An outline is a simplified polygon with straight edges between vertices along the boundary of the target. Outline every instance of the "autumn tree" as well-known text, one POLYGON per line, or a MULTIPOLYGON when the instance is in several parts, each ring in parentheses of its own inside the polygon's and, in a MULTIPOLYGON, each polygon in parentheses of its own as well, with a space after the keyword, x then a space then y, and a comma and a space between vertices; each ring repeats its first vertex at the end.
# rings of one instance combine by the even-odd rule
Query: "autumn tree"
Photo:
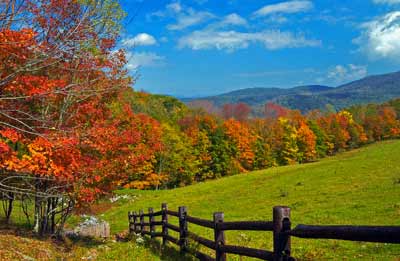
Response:
POLYGON ((281 146, 278 151, 279 159, 280 164, 287 165, 294 164, 298 162, 298 154, 299 150, 297 142, 298 135, 296 127, 292 125, 288 119, 282 117, 278 119, 278 123, 282 132, 282 137, 281 146))
POLYGON ((327 133, 320 127, 315 119, 309 119, 308 121, 308 125, 310 129, 311 129, 315 136, 315 145, 316 157, 318 158, 322 158, 326 156, 332 145, 331 144, 328 137, 327 133))
POLYGON ((230 119, 224 122, 224 130, 229 140, 233 145, 235 149, 234 158, 236 164, 241 172, 252 170, 255 160, 254 146, 257 139, 256 135, 252 131, 247 124, 233 119, 230 119))
POLYGON ((255 155, 254 166, 255 169, 262 169, 276 165, 276 160, 273 156, 273 149, 272 134, 271 136, 272 129, 269 120, 263 119, 254 119, 249 123, 251 129, 254 133, 256 135, 256 139, 254 143, 254 151, 255 155))
POLYGON ((297 130, 297 143, 299 150, 298 158, 299 162, 310 162, 315 160, 317 156, 316 145, 316 136, 312 130, 307 124, 305 121, 301 121, 297 130))
POLYGON ((249 106, 245 103, 239 103, 235 104, 229 103, 228 104, 224 104, 222 110, 222 115, 224 119, 228 119, 232 118, 237 120, 239 121, 243 121, 247 120, 250 114, 251 110, 250 106, 249 106))
MULTIPOLYGON (((128 88, 131 81, 124 68, 125 60, 123 51, 114 51, 115 41, 119 33, 119 21, 124 15, 116 1, 61 0, 57 1, 21 1, 12 0, 1 2, 0 17, 0 127, 1 133, 0 142, 3 152, 0 164, 6 172, 14 172, 25 173, 38 178, 47 177, 61 183, 73 183, 66 192, 75 198, 77 203, 94 200, 101 192, 102 186, 97 186, 100 178, 94 167, 98 155, 86 153, 92 149, 86 148, 96 139, 94 134, 102 134, 93 130, 99 128, 110 122, 109 101, 117 98, 121 91, 128 88)), ((37 214, 44 209, 49 213, 54 210, 45 207, 46 201, 34 209, 37 214)), ((114 136, 111 130, 105 131, 103 138, 107 139, 114 136)), ((40 189, 46 190, 46 181, 40 189)), ((113 122, 117 127, 120 122, 113 122)), ((147 121, 139 117, 139 121, 147 121)))
POLYGON ((188 107, 192 109, 201 109, 208 113, 213 114, 218 114, 219 112, 219 110, 212 101, 206 100, 193 100, 195 101, 191 101, 188 103, 188 107))
POLYGON ((153 188, 161 184, 164 176, 155 169, 155 163, 157 160, 157 155, 161 150, 162 146, 161 137, 161 129, 158 122, 147 115, 134 113, 128 104, 120 104, 116 101, 112 106, 111 114, 104 120, 93 123, 93 126, 85 133, 86 137, 81 149, 92 164, 82 165, 83 171, 94 174, 95 187, 104 191, 110 191, 118 187, 135 188, 140 189, 149 188, 153 188))
POLYGON ((190 139, 185 133, 181 132, 177 126, 172 126, 166 123, 162 124, 162 142, 163 146, 158 156, 158 164, 156 167, 156 172, 160 175, 162 175, 166 178, 163 181, 163 186, 167 188, 172 188, 178 186, 178 187, 192 184, 195 180, 198 169, 197 167, 202 165, 197 153, 194 153, 192 145, 188 140, 190 139))
POLYGON ((196 170, 194 176, 194 181, 201 181, 215 177, 214 175, 218 175, 218 173, 214 173, 211 171, 211 167, 213 160, 211 153, 211 148, 212 144, 209 136, 207 130, 213 130, 214 126, 209 127, 206 129, 202 128, 206 125, 202 124, 203 115, 198 115, 189 115, 185 117, 178 121, 178 123, 183 132, 186 136, 186 141, 191 147, 191 153, 195 158, 196 166, 196 170))
POLYGON ((0 59, 0 103, 0 111, 3 119, 1 125, 11 127, 28 134, 42 134, 51 129, 63 130, 71 123, 70 119, 77 110, 77 104, 101 93, 115 91, 128 82, 117 83, 125 77, 121 69, 124 62, 122 53, 111 51, 119 31, 118 20, 123 16, 118 4, 113 1, 74 1, 70 0, 50 1, 11 1, 5 1, 6 7, 0 29, 0 46, 1 50, 0 59))
POLYGON ((269 102, 265 104, 264 109, 264 114, 266 118, 277 118, 286 116, 288 109, 282 106, 272 102, 269 102))

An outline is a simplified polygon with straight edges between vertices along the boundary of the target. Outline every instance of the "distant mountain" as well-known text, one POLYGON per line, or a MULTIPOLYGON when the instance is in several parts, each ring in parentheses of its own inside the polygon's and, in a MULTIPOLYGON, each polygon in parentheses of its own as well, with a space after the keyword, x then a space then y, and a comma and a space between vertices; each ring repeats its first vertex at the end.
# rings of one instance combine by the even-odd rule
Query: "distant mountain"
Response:
POLYGON ((298 109, 305 112, 315 109, 319 109, 323 110, 329 107, 338 110, 352 105, 375 102, 383 102, 395 98, 400 97, 400 71, 381 75, 371 76, 336 87, 332 87, 317 85, 300 86, 288 89, 276 88, 252 88, 242 89, 219 95, 193 99, 181 99, 185 102, 204 100, 212 102, 215 106, 220 107, 227 103, 236 103, 243 102, 253 107, 256 113, 261 111, 265 103, 270 102, 274 102, 292 109, 298 109))
POLYGON ((332 89, 331 87, 316 85, 312 85, 310 86, 302 86, 291 88, 286 89, 278 88, 249 88, 237 90, 230 92, 214 96, 210 96, 202 98, 188 98, 182 99, 184 102, 188 102, 196 100, 207 100, 213 102, 217 106, 221 106, 227 103, 233 103, 244 102, 252 106, 256 105, 265 104, 265 101, 270 101, 275 100, 280 97, 284 97, 299 94, 304 95, 308 95, 332 89))

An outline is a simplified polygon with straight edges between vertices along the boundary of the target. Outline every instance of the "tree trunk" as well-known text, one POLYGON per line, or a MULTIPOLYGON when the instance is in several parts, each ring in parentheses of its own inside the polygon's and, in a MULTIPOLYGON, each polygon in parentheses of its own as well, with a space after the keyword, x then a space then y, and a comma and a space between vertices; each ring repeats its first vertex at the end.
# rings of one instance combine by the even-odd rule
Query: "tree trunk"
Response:
POLYGON ((56 211, 58 200, 58 198, 53 198, 52 201, 52 206, 51 210, 52 208, 51 219, 51 234, 54 234, 55 232, 55 224, 56 226, 55 221, 56 211))
MULTIPOLYGON (((34 218, 34 232, 39 233, 40 223, 40 213, 41 207, 40 198, 36 196, 35 197, 35 201, 34 218)), ((38 181, 35 181, 35 189, 36 195, 39 190, 40 186, 40 181, 36 180, 38 181)))
POLYGON ((9 192, 8 195, 8 204, 6 212, 6 223, 9 224, 10 222, 11 214, 12 214, 14 198, 14 194, 11 192, 9 192))

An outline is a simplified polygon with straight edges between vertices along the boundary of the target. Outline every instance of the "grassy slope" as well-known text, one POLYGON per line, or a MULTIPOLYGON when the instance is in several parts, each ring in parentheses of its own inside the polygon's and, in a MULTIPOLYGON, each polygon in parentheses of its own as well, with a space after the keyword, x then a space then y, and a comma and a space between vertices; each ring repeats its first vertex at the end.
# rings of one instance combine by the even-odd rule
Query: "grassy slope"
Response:
MULTIPOLYGON (((118 193, 137 195, 134 201, 122 203, 106 212, 103 217, 110 222, 113 232, 119 232, 127 229, 127 211, 153 207, 157 212, 162 202, 168 202, 170 209, 175 210, 180 205, 188 206, 189 215, 211 219, 213 211, 225 211, 225 219, 229 221, 240 220, 272 220, 272 207, 276 205, 289 205, 292 209, 292 218, 293 226, 300 223, 312 224, 400 225, 400 141, 388 141, 369 146, 310 164, 274 168, 231 177, 168 191, 138 191, 126 190, 118 193)), ((292 239, 293 256, 308 259, 333 259, 354 258, 370 260, 400 260, 400 245, 348 242, 333 240, 312 240, 292 239)), ((256 233, 228 232, 227 237, 228 244, 243 244, 266 249, 272 249, 271 232, 256 233)), ((212 239, 211 231, 194 226, 188 228, 212 239)), ((148 260, 154 260, 155 256, 149 254, 148 260)), ((229 258, 236 259, 235 255, 229 258)))
MULTIPOLYGON (((190 215, 211 219, 213 211, 224 211, 226 220, 271 220, 273 205, 289 205, 292 209, 292 221, 295 225, 299 223, 312 224, 335 224, 400 225, 400 141, 388 141, 346 153, 311 164, 282 167, 240 175, 168 191, 141 191, 125 190, 118 193, 138 196, 132 201, 122 201, 100 216, 110 221, 113 232, 120 232, 127 229, 127 211, 150 207, 159 209, 161 202, 168 202, 170 209, 176 210, 179 205, 187 205, 190 215)), ((135 244, 135 240, 126 242, 116 242, 112 239, 104 242, 90 241, 83 241, 61 245, 54 244, 48 240, 40 240, 28 235, 21 234, 1 228, 0 233, 0 260, 88 260, 181 260, 173 249, 162 252, 164 256, 160 258, 160 248, 158 244, 146 241, 146 246, 135 244)), ((330 260, 400 260, 400 245, 346 242, 335 240, 305 240, 293 238, 292 243, 294 256, 301 259, 330 260)), ((256 233, 252 232, 228 232, 226 236, 228 244, 242 244, 264 249, 272 249, 271 233, 267 232, 256 233)), ((212 231, 191 225, 188 229, 212 239, 212 231)), ((230 260, 238 260, 237 256, 228 256, 230 260)))

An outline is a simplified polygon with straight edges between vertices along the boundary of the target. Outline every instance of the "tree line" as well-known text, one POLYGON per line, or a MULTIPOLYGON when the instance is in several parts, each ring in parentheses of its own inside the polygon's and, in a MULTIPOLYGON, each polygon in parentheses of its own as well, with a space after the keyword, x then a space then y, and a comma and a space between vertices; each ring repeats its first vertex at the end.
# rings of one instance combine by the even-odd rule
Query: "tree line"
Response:
POLYGON ((277 166, 312 162, 324 157, 332 155, 342 151, 353 149, 372 142, 400 137, 400 123, 398 115, 400 111, 400 99, 383 104, 374 104, 354 106, 338 112, 324 112, 316 110, 303 114, 297 110, 292 110, 273 103, 266 103, 265 108, 265 116, 261 118, 250 118, 249 110, 245 104, 227 104, 220 113, 208 113, 201 109, 190 110, 175 122, 163 122, 163 126, 168 125, 163 131, 163 150, 161 154, 164 161, 161 173, 166 173, 164 187, 182 186, 211 179, 277 166), (229 107, 234 109, 224 110, 229 107))

